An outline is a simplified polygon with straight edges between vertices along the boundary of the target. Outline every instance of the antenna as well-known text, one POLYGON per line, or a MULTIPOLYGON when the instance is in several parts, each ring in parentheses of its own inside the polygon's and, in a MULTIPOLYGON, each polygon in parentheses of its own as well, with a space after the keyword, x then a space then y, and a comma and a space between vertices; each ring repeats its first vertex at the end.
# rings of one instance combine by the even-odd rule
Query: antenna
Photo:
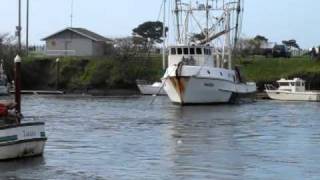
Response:
POLYGON ((71 8, 70 21, 70 27, 73 27, 73 14, 74 4, 74 0, 71 0, 71 8))

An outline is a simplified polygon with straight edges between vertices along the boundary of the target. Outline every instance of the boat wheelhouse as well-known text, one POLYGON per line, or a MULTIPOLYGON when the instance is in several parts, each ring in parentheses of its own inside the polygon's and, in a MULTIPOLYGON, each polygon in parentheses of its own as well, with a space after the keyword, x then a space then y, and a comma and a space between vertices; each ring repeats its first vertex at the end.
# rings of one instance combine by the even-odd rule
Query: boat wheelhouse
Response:
POLYGON ((203 65, 210 66, 214 67, 214 63, 212 51, 213 48, 209 46, 194 46, 196 45, 186 46, 181 45, 179 46, 169 46, 169 49, 168 66, 177 65, 184 59, 186 65, 201 66, 203 65))

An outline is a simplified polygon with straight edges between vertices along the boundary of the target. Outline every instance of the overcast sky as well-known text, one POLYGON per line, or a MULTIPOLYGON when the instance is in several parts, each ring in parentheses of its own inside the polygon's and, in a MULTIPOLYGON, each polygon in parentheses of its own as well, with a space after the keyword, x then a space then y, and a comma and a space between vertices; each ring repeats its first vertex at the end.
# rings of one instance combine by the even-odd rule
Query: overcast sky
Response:
MULTIPOLYGON (((320 6, 320 0, 245 0, 245 10, 243 28, 243 36, 248 37, 252 37, 258 34, 264 35, 271 41, 276 42, 280 42, 285 39, 296 39, 302 47, 307 48, 320 44, 319 26, 320 26, 317 9, 318 10, 320 6)), ((158 20, 158 16, 162 0, 74 0, 74 27, 83 27, 109 37, 118 37, 127 36, 131 34, 132 29, 142 22, 149 20, 158 20)), ((32 44, 37 44, 41 43, 40 39, 70 25, 71 0, 30 0, 31 9, 30 16, 30 39, 32 44)), ((17 23, 17 5, 18 0, 0 0, 0 33, 14 33, 15 27, 17 23)), ((24 7, 26 0, 22 0, 24 7)))

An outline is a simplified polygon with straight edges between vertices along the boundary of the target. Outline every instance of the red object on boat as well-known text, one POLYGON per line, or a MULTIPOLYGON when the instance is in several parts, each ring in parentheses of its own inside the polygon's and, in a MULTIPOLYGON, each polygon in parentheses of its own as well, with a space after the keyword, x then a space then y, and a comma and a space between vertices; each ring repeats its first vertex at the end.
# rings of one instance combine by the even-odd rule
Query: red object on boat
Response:
POLYGON ((8 115, 8 109, 4 104, 0 104, 0 117, 4 117, 8 115))

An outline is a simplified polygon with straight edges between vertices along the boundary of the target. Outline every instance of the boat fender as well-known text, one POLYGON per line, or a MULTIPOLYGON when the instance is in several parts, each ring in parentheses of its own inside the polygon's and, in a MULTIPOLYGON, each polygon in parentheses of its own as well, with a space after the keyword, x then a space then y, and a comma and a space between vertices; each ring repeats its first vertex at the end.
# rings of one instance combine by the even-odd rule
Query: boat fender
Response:
POLYGON ((0 117, 4 117, 8 116, 8 109, 6 105, 2 104, 0 104, 0 117))

